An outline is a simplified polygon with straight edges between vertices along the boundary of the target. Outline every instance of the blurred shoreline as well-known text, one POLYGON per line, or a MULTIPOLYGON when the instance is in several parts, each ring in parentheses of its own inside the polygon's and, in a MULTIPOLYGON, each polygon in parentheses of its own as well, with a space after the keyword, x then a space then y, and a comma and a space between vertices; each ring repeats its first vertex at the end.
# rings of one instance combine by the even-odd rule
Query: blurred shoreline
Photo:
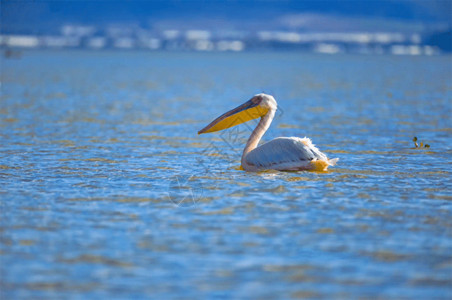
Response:
POLYGON ((421 55, 436 55, 452 52, 452 30, 434 32, 430 34, 390 32, 302 32, 277 30, 279 31, 257 31, 253 32, 237 31, 177 30, 163 30, 157 33, 148 31, 141 28, 108 28, 102 31, 90 26, 73 26, 66 25, 61 28, 61 34, 57 35, 6 34, 0 35, 0 49, 4 49, 7 57, 9 52, 28 49, 73 49, 167 51, 231 52, 254 51, 292 51, 309 53, 338 54, 343 53, 360 54, 421 55))

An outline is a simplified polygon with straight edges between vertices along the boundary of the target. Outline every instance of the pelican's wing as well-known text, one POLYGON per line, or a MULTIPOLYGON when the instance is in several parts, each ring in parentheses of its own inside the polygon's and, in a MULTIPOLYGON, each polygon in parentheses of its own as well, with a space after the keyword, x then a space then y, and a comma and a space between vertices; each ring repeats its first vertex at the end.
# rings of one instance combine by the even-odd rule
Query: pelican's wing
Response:
POLYGON ((334 165, 337 160, 330 160, 312 144, 311 140, 307 138, 289 137, 280 137, 262 145, 251 151, 245 158, 247 163, 254 166, 258 169, 262 170, 266 169, 281 170, 305 170, 314 169, 325 170, 330 165, 334 165))

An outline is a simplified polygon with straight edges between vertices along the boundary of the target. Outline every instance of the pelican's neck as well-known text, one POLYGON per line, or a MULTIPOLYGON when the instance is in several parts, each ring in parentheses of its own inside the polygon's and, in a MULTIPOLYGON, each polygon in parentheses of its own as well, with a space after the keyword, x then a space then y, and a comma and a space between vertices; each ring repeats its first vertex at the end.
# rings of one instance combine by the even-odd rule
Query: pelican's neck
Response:
POLYGON ((245 158, 248 153, 256 148, 262 137, 268 129, 275 115, 276 109, 271 109, 263 116, 262 116, 257 126, 253 131, 248 140, 243 152, 241 160, 242 167, 246 170, 251 169, 246 162, 245 158))

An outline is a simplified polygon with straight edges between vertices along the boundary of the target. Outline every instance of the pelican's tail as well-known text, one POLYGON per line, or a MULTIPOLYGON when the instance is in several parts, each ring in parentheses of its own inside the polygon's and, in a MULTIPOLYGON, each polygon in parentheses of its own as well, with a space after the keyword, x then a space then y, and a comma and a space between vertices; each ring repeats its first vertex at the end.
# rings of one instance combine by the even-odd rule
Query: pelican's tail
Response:
POLYGON ((339 159, 338 158, 334 158, 336 159, 316 160, 311 161, 311 170, 314 171, 322 172, 327 171, 328 167, 330 166, 334 166, 339 159))
POLYGON ((328 164, 331 166, 335 166, 337 162, 339 159, 340 158, 336 158, 332 159, 328 159, 328 164))

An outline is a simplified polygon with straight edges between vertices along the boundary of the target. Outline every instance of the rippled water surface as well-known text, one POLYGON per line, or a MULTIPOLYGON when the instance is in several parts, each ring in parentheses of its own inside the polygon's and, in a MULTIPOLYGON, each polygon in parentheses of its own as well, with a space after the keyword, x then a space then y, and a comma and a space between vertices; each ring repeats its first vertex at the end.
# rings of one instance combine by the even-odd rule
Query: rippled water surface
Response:
POLYGON ((204 297, 264 298, 389 298, 446 299, 452 297, 452 152, 451 141, 452 57, 321 56, 286 53, 199 54, 195 53, 81 52, 25 52, 20 59, 3 59, 0 108, 1 292, 5 299, 30 298, 85 298, 89 297, 136 298, 145 297, 198 299, 204 297), (280 136, 309 136, 324 153, 340 159, 338 165, 326 173, 302 172, 277 172, 247 173, 238 169, 242 148, 255 123, 250 122, 222 132, 197 136, 197 131, 221 114, 261 92, 273 94, 279 103, 278 113, 264 140, 280 136), (414 150, 413 136, 431 147, 414 150))

